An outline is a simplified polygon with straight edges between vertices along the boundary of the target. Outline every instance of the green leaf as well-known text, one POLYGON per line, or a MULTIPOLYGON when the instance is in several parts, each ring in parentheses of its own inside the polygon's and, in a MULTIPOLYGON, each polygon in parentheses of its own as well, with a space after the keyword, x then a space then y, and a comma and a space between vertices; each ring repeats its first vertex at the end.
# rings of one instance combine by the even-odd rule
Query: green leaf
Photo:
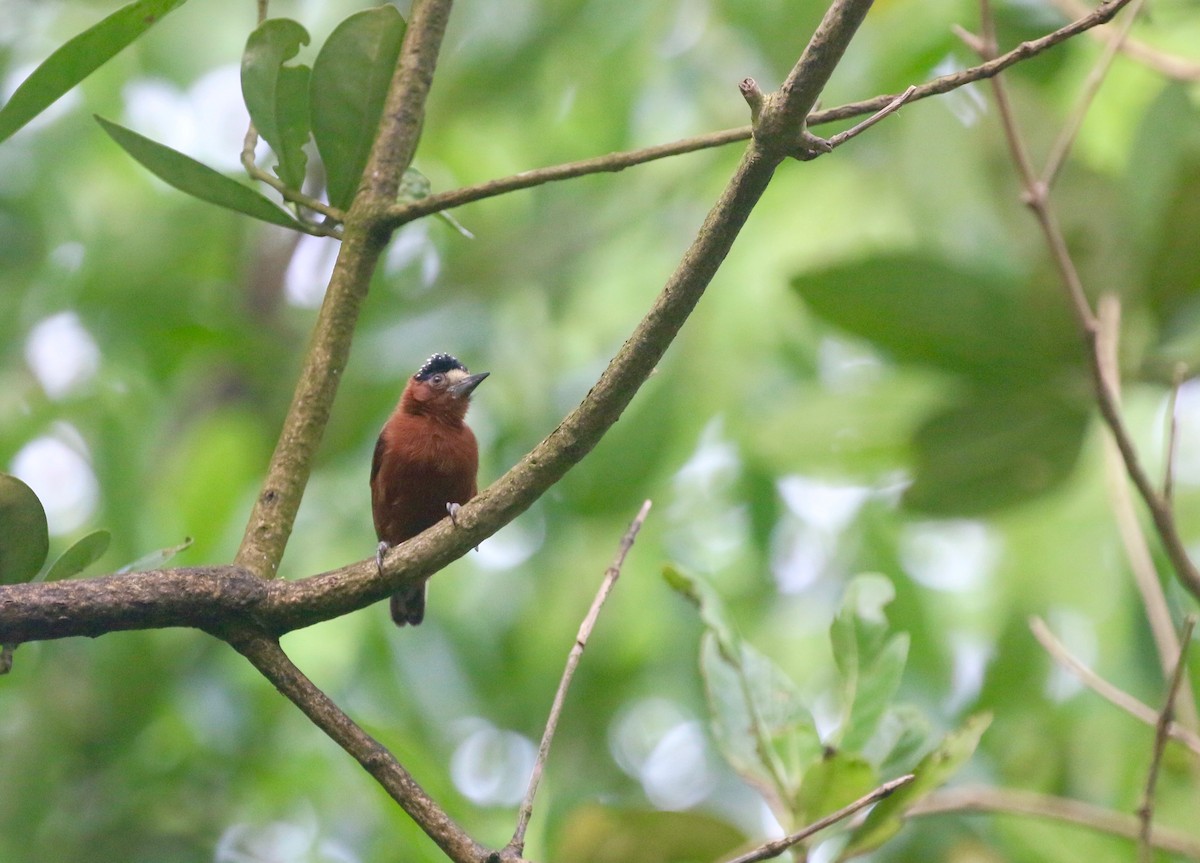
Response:
POLYGON ((736 665, 740 660, 740 639, 730 619, 720 596, 707 581, 687 574, 673 566, 668 565, 663 567, 663 576, 670 587, 697 606, 703 623, 715 637, 717 644, 726 660, 736 665))
POLYGON ((709 631, 701 642, 701 668, 710 709, 714 739, 724 758, 748 783, 757 788, 778 807, 790 812, 794 797, 808 768, 822 757, 823 748, 810 713, 793 681, 771 660, 748 644, 741 643, 737 660, 732 663, 719 648, 714 634, 709 631))
POLYGON ((189 195, 279 226, 298 229, 298 223, 283 210, 254 190, 185 155, 142 136, 122 126, 97 116, 97 120, 113 140, 142 165, 165 182, 189 195))
POLYGON ((95 70, 127 46, 169 12, 183 4, 184 0, 138 0, 121 8, 97 24, 69 40, 42 63, 25 79, 0 111, 0 142, 8 138, 95 70))
POLYGON ((28 581, 36 575, 46 560, 49 544, 47 519, 41 501, 29 486, 16 477, 0 472, 0 584, 15 584, 28 581))
POLYGON ((848 587, 842 606, 831 625, 830 639, 842 689, 842 722, 838 732, 838 745, 853 753, 861 752, 874 735, 899 686, 907 658, 909 639, 905 632, 889 636, 888 622, 883 609, 895 596, 893 584, 880 574, 858 575, 848 587))
POLYGON ((915 460, 914 482, 905 493, 904 502, 909 508, 937 515, 979 515, 1024 501, 1051 490, 1070 476, 1082 446, 1091 413, 1088 403, 1045 387, 1017 388, 980 388, 969 391, 957 401, 929 418, 914 434, 915 460))
MULTIPOLYGON (((397 201, 417 201, 429 196, 431 192, 431 181, 415 168, 409 167, 403 173, 397 196, 397 201)), ((475 239, 475 235, 447 211, 439 211, 434 215, 466 239, 475 239)))
POLYGON ((406 29, 406 23, 394 6, 386 5, 356 13, 343 21, 335 28, 321 49, 313 66, 310 85, 310 101, 313 136, 326 169, 329 203, 345 210, 349 207, 362 176, 378 127, 386 96, 406 29))
POLYGON ((156 569, 193 544, 193 538, 187 537, 183 542, 177 545, 156 550, 145 555, 116 570, 117 574, 147 570, 156 569))
POLYGON ((310 43, 310 36, 302 25, 290 19, 272 19, 261 24, 248 38, 242 61, 241 78, 243 97, 252 121, 260 136, 271 146, 279 161, 275 169, 277 176, 290 188, 301 190, 306 174, 307 156, 302 148, 309 138, 310 124, 308 94, 311 70, 305 65, 285 66, 285 62, 296 56, 301 46, 310 43))
POLYGON ((932 729, 928 718, 918 709, 910 705, 901 704, 889 708, 882 720, 880 733, 875 740, 882 740, 880 756, 877 760, 880 764, 880 772, 886 775, 896 775, 909 771, 921 753, 932 743, 932 729))
POLYGON ((43 579, 48 582, 72 577, 80 573, 102 556, 110 544, 111 536, 107 530, 95 530, 77 541, 59 556, 43 579))
POLYGON ((1004 279, 991 272, 971 270, 930 255, 917 252, 883 255, 797 276, 792 284, 813 312, 842 329, 865 338, 898 361, 928 365, 983 381, 1044 379, 1055 375, 1065 363, 1079 365, 1081 355, 1073 326, 1056 295, 1053 304, 1038 294, 1031 295, 1025 279, 1004 279))
POLYGON ((878 771, 865 759, 847 753, 831 750, 805 773, 794 807, 793 824, 798 826, 810 824, 818 819, 851 803, 865 795, 880 784, 878 771))
POLYGON ((547 859, 571 861, 575 863, 646 863, 668 861, 707 861, 726 858, 746 841, 746 837, 726 819, 698 812, 648 811, 636 808, 622 809, 586 804, 567 813, 562 820, 562 828, 555 832, 547 859))
POLYGON ((838 859, 845 860, 877 848, 897 833, 902 825, 903 814, 914 804, 946 782, 974 753, 983 734, 991 723, 991 714, 973 715, 958 729, 946 735, 938 747, 925 756, 912 771, 916 778, 877 804, 854 835, 838 859))

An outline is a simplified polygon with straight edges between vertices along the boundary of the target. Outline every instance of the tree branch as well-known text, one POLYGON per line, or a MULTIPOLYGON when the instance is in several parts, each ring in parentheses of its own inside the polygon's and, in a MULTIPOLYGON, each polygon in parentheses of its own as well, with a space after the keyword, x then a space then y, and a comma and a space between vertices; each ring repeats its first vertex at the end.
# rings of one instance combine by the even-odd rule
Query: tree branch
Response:
POLYGON ((247 660, 318 727, 361 765, 455 863, 480 863, 489 857, 489 851, 477 843, 428 795, 390 752, 356 724, 320 689, 311 682, 290 660, 277 641, 254 633, 231 635, 229 641, 247 660))
POLYGON ((820 831, 849 817, 864 808, 889 796, 899 788, 911 782, 916 778, 914 774, 907 774, 883 784, 866 795, 804 828, 783 838, 766 843, 752 851, 727 861, 727 863, 752 863, 776 857, 795 845, 820 831))
MULTIPOLYGON (((1089 302, 1060 226, 1047 186, 1033 169, 1002 81, 993 77, 992 84, 1003 129, 1023 190, 1022 200, 1032 211, 1042 232, 1071 309, 1077 321, 1083 339, 1097 404, 1119 450, 1130 478, 1145 502, 1167 555, 1171 561, 1178 580, 1195 598, 1200 599, 1200 572, 1190 558, 1177 526, 1170 500, 1160 493, 1141 462, 1131 435, 1123 420, 1116 395, 1116 384, 1105 372, 1098 345, 1098 322, 1089 302)), ((987 0, 982 0, 984 37, 981 46, 986 53, 994 50, 991 19, 987 0)))
MULTIPOLYGON (((1106 809, 1079 801, 1027 791, 981 787, 962 787, 936 792, 918 802, 907 811, 908 816, 922 816, 955 812, 977 812, 1018 815, 1057 821, 1137 841, 1139 826, 1136 816, 1106 809)), ((1153 837, 1153 846, 1161 850, 1200 860, 1200 840, 1178 831, 1159 829, 1153 837)))
MULTIPOLYGON (((517 465, 459 512, 457 529, 446 520, 388 553, 382 577, 371 558, 300 580, 259 585, 249 581, 255 575, 275 572, 348 351, 348 340, 370 269, 360 247, 369 244, 362 229, 351 225, 314 337, 314 345, 235 566, 161 571, 73 581, 0 587, 0 644, 140 628, 182 626, 213 630, 241 624, 274 636, 351 612, 380 600, 406 582, 428 577, 515 518, 589 452, 629 403, 704 292, 777 165, 752 143, 689 250, 638 327, 579 406, 517 465), (300 470, 302 478, 288 479, 288 469, 300 470)), ((913 98, 947 90, 997 71, 1112 17, 1127 0, 1113 0, 1070 25, 972 70, 944 77, 918 88, 913 98)), ((824 121, 883 109, 897 97, 886 96, 818 114, 824 121)), ((379 231, 395 225, 390 214, 377 223, 379 231)), ((418 17, 415 10, 408 36, 417 31, 418 17)), ((442 196, 432 196, 407 207, 424 204, 442 196)))
MULTIPOLYGON (((1124 464, 1111 434, 1104 434, 1104 462, 1106 483, 1110 504, 1135 585, 1139 591, 1165 678, 1171 674, 1175 657, 1179 654, 1180 646, 1163 586, 1150 550, 1146 533, 1137 513, 1124 464)), ((1112 382, 1114 398, 1120 403, 1121 395, 1117 350, 1119 341, 1121 308, 1119 298, 1112 294, 1105 294, 1099 298, 1097 349, 1105 377, 1112 382)), ((1194 731, 1200 728, 1194 697, 1189 681, 1183 680, 1178 714, 1184 726, 1194 731)), ((1166 461, 1169 467, 1175 427, 1174 403, 1170 414, 1166 461)), ((1170 499, 1169 486, 1164 484, 1164 496, 1170 499)))
MULTIPOLYGON (((1120 42, 1121 50, 1127 57, 1167 77, 1182 81, 1200 81, 1200 63, 1193 60, 1158 50, 1141 41, 1125 38, 1114 30, 1112 26, 1105 25, 1097 28, 1090 33, 1098 41, 1109 43, 1120 42)), ((1088 12, 1087 6, 1080 0, 1054 0, 1054 4, 1068 17, 1076 17, 1088 12)))
POLYGON ((1152 840, 1154 803, 1158 777, 1172 721, 1173 708, 1186 668, 1186 657, 1196 623, 1196 615, 1189 615, 1186 619, 1179 640, 1181 644, 1169 682, 1164 704, 1157 717, 1153 749, 1142 801, 1137 813, 1140 824, 1138 842, 1140 863, 1149 863, 1152 859, 1152 840))
MULTIPOLYGON (((1055 661, 1075 674, 1083 683, 1115 706, 1148 725, 1156 725, 1158 715, 1152 708, 1102 678, 1072 655, 1054 635, 1040 618, 1032 617, 1029 621, 1029 626, 1035 637, 1055 661)), ((1192 730, 1173 722, 1167 726, 1167 734, 1184 745, 1200 757, 1200 736, 1192 730)))
POLYGON ((343 240, 308 350, 303 368, 260 493, 253 508, 235 563, 265 579, 276 576, 311 470, 349 354, 354 328, 373 273, 391 231, 379 217, 395 199, 401 177, 415 150, 425 105, 452 0, 422 0, 414 4, 377 135, 360 186, 345 220, 343 240))
MULTIPOLYGON (((431 214, 514 191, 596 173, 621 171, 627 168, 664 158, 717 147, 751 139, 754 126, 748 125, 645 148, 614 153, 559 165, 530 170, 480 184, 433 194, 421 199, 392 206, 387 213, 386 224, 394 228, 431 214)), ((905 104, 952 91, 967 84, 992 77, 1007 68, 1037 55, 1081 33, 1110 21, 1120 9, 1133 0, 1110 0, 1066 25, 1036 40, 1022 43, 995 59, 961 71, 945 75, 915 87, 905 104)), ((807 120, 809 127, 874 113, 884 109, 902 94, 883 94, 870 99, 810 113, 807 120)))
POLYGON ((602 607, 620 575, 623 564, 650 510, 651 500, 646 500, 623 536, 613 561, 605 572, 603 581, 579 629, 555 694, 525 796, 520 806, 514 835, 504 850, 509 855, 519 855, 523 852, 526 829, 532 814, 533 805, 549 750, 565 700, 566 694, 602 607))

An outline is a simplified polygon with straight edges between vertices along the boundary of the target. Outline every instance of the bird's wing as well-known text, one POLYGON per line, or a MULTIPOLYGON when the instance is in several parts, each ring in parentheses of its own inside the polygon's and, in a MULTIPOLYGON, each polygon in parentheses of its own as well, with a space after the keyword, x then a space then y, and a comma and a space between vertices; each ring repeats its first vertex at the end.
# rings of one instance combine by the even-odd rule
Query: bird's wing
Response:
POLYGON ((373 484, 380 469, 385 445, 383 432, 381 433, 377 441, 374 452, 370 478, 370 483, 373 484))

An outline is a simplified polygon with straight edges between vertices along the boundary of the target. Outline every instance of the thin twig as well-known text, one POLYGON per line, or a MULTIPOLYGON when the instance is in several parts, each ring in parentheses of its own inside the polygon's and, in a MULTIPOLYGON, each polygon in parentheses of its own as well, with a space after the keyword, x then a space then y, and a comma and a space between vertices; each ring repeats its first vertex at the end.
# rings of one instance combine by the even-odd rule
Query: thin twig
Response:
MULTIPOLYGON (((718 147, 751 139, 754 126, 747 125, 654 146, 619 152, 563 164, 524 171, 514 175, 431 195, 416 201, 403 202, 392 206, 387 213, 387 226, 393 228, 434 213, 515 191, 595 173, 614 172, 656 160, 718 147)), ((1110 0, 1064 26, 1036 40, 1022 43, 999 57, 971 68, 948 74, 916 86, 907 102, 913 102, 952 91, 967 84, 992 77, 1004 69, 1037 55, 1079 34, 1111 20, 1122 7, 1133 0, 1110 0)), ((873 98, 822 110, 815 110, 806 118, 809 127, 869 114, 884 109, 897 98, 897 94, 884 94, 873 98)))
POLYGON ((1172 384, 1167 407, 1168 416, 1166 440, 1164 447, 1164 471, 1162 485, 1162 497, 1169 503, 1173 501, 1174 489, 1174 469, 1178 446, 1178 396, 1187 372, 1187 365, 1181 362, 1176 364, 1174 370, 1172 384))
MULTIPOLYGON (((1155 48, 1140 40, 1125 37, 1121 42, 1121 51, 1129 58, 1167 77, 1182 81, 1200 81, 1200 63, 1193 60, 1165 52, 1155 48)), ((1089 13, 1089 8, 1079 0, 1054 0, 1054 4, 1068 17, 1076 17, 1089 13)), ((1115 41, 1119 38, 1114 25, 1102 25, 1092 30, 1090 34, 1098 40, 1107 43, 1115 41)))
POLYGON ((879 122, 890 114, 898 112, 901 107, 913 97, 917 89, 915 85, 910 85, 907 89, 886 106, 874 114, 850 128, 829 138, 828 141, 831 148, 837 147, 879 122))
MULTIPOLYGON (((1082 335, 1096 399, 1101 414, 1111 431, 1130 478, 1144 500, 1179 582, 1200 600, 1200 572, 1192 560, 1180 534, 1171 503, 1162 496, 1142 463, 1131 435, 1122 418, 1113 383, 1106 374, 1097 345, 1098 322, 1085 293, 1080 276, 1065 240, 1046 186, 1034 172, 1002 81, 998 76, 992 80, 998 111, 1011 154, 1024 190, 1022 199, 1035 215, 1082 335)), ((987 0, 981 0, 983 40, 985 50, 993 50, 990 34, 994 32, 987 0)))
POLYGON ((306 220, 301 212, 296 214, 300 230, 311 235, 320 236, 341 237, 341 231, 337 228, 345 219, 345 212, 338 208, 290 187, 270 172, 258 166, 254 159, 258 138, 257 131, 251 122, 244 140, 241 158, 243 167, 249 177, 274 189, 284 200, 325 216, 327 221, 320 224, 306 220))
POLYGON ((1180 638, 1181 647, 1172 673, 1163 707, 1157 717, 1153 750, 1142 801, 1137 813, 1141 827, 1139 834, 1139 863, 1151 863, 1153 850, 1152 841, 1154 804, 1157 781, 1172 719, 1173 708, 1186 668, 1186 656, 1196 623, 1196 615, 1187 615, 1180 638))
MULTIPOLYGON (((1106 485, 1113 514, 1135 584, 1140 594, 1154 640, 1164 678, 1169 677, 1179 650, 1179 641, 1164 590, 1152 556, 1144 529, 1135 509, 1124 464, 1112 435, 1104 434, 1104 444, 1106 485)), ((1099 298, 1097 315, 1098 327, 1096 347, 1102 372, 1118 405, 1122 398, 1117 354, 1120 329, 1121 307, 1119 298, 1114 294, 1106 293, 1099 298)), ((1178 711, 1182 725, 1194 731, 1200 730, 1200 723, 1190 683, 1184 680, 1178 711)))
POLYGON ((652 506, 651 500, 646 500, 626 531, 610 566, 606 569, 602 583, 579 629, 570 652, 553 701, 525 795, 520 806, 515 832, 505 851, 519 856, 523 852, 526 831, 532 812, 534 802, 550 747, 565 700, 566 694, 602 607, 620 575, 622 566, 652 506))
POLYGON ((1110 68, 1144 4, 1144 0, 1133 0, 1115 31, 1115 37, 1108 42, 1084 83, 1080 94, 1066 123, 1055 141, 1041 175, 1041 183, 1048 188, 1053 185, 1072 147, 1087 114, 1110 68))
MULTIPOLYGON (((1130 814, 1117 812, 1080 801, 1027 791, 976 786, 962 786, 936 792, 920 800, 907 810, 906 816, 914 817, 955 812, 978 812, 1026 816, 1077 825, 1084 828, 1136 841, 1139 833, 1138 819, 1130 814)), ((1153 836, 1153 846, 1162 851, 1200 860, 1200 839, 1178 831, 1158 829, 1153 836)))
POLYGON ((862 809, 887 797, 916 778, 914 774, 907 774, 883 784, 871 792, 846 806, 822 818, 799 831, 777 840, 766 843, 747 853, 727 861, 727 863, 754 863, 775 857, 818 832, 849 817, 862 809))
MULTIPOLYGON (((1071 654, 1066 648, 1051 632, 1045 623, 1039 617, 1031 617, 1029 621, 1030 629, 1039 642, 1055 661, 1073 673, 1087 686, 1115 706, 1148 725, 1156 725, 1159 716, 1155 710, 1102 678, 1071 654)), ((1200 756, 1200 735, 1172 721, 1167 728, 1167 734, 1200 756)))

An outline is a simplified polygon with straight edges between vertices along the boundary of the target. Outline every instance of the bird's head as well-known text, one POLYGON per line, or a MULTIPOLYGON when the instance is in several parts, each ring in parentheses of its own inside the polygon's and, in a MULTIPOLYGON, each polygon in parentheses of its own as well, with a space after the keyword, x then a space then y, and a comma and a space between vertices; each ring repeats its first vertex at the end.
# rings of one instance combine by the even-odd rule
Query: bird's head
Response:
POLYGON ((434 415, 460 419, 465 416, 472 392, 490 373, 484 372, 472 375, 461 362, 449 354, 437 353, 428 358, 408 382, 402 400, 402 406, 408 413, 434 415))

